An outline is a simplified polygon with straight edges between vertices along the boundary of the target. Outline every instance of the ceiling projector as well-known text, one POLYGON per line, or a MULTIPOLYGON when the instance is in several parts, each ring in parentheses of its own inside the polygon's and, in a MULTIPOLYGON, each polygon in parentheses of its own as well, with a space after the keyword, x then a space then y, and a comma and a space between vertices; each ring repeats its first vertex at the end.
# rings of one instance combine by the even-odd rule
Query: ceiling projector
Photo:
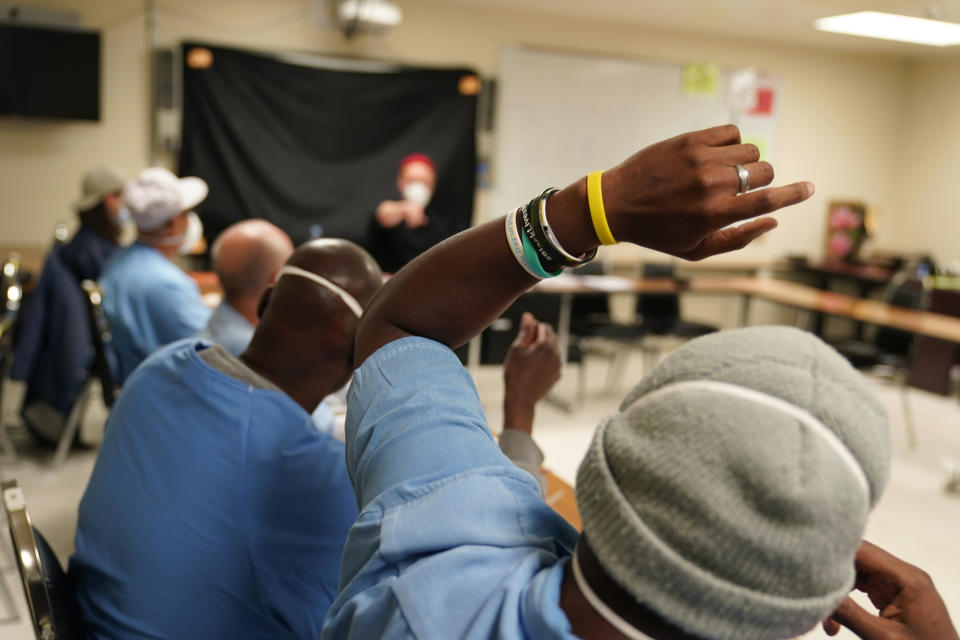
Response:
POLYGON ((333 26, 343 31, 348 37, 361 33, 382 33, 400 24, 402 17, 402 11, 395 3, 388 0, 330 0, 328 17, 333 26))

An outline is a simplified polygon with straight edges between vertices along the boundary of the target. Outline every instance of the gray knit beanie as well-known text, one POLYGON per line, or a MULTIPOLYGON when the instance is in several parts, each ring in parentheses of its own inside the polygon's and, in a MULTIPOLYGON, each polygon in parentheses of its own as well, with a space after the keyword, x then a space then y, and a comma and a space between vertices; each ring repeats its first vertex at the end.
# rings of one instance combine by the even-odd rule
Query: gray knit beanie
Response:
POLYGON ((853 557, 864 532, 867 516, 888 481, 890 456, 889 430, 886 415, 865 379, 834 351, 810 333, 783 327, 757 327, 717 333, 692 341, 668 357, 624 398, 618 413, 602 420, 577 474, 576 496, 588 541, 611 578, 643 604, 688 633, 716 640, 774 640, 804 634, 829 615, 854 585, 853 557))

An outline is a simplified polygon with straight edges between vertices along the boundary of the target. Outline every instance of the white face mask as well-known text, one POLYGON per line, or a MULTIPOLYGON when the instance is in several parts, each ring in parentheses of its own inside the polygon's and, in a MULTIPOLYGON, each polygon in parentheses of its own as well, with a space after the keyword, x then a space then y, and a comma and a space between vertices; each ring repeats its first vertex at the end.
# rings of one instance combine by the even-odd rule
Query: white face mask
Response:
POLYGON ((291 265, 287 265, 282 268, 278 274, 277 279, 284 275, 294 275, 308 279, 331 291, 339 297, 350 309, 358 318, 363 314, 363 308, 354 296, 338 285, 327 279, 319 275, 304 269, 291 265))
POLYGON ((415 181, 407 183, 404 187, 402 194, 405 200, 418 205, 425 208, 430 201, 432 194, 430 187, 425 182, 415 181))
POLYGON ((203 225, 197 214, 192 211, 187 214, 187 225, 182 235, 182 239, 178 247, 177 252, 181 255, 187 255, 194 251, 200 243, 203 236, 203 225))
POLYGON ((121 246, 128 246, 136 240, 137 236, 137 229, 130 211, 126 206, 122 206, 116 213, 116 221, 120 230, 118 241, 121 246))

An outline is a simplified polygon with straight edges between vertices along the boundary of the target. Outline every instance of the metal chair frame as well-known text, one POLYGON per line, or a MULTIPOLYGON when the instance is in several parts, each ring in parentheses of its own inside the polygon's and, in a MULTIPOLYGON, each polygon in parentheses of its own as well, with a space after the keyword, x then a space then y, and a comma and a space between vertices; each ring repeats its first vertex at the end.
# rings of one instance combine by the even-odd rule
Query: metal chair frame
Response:
POLYGON ((23 290, 20 278, 20 258, 18 253, 12 253, 4 263, 0 272, 0 286, 2 290, 3 307, 0 317, 0 449, 7 458, 14 461, 18 460, 16 449, 6 424, 2 422, 4 401, 2 384, 7 380, 12 363, 13 337, 19 313, 23 290))
POLYGON ((112 406, 119 392, 114 382, 113 375, 107 356, 111 338, 109 323, 102 308, 103 292, 97 283, 91 280, 85 280, 80 284, 84 292, 95 355, 94 361, 87 376, 67 417, 51 463, 55 467, 61 466, 65 460, 75 439, 91 398, 94 378, 100 380, 104 403, 108 408, 112 406))
POLYGON ((40 640, 54 640, 57 635, 54 621, 52 604, 45 580, 43 568, 33 527, 22 491, 15 479, 2 483, 3 502, 23 588, 36 636, 40 640))

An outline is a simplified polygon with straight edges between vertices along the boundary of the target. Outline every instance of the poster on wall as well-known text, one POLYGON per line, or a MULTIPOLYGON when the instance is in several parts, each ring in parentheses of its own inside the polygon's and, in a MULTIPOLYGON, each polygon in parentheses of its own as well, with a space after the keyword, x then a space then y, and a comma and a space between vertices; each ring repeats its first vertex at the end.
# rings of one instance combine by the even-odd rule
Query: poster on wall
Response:
POLYGON ((742 142, 755 144, 760 151, 760 159, 775 164, 775 158, 780 109, 783 95, 783 82, 780 76, 751 69, 744 69, 731 74, 729 82, 729 99, 732 115, 732 120, 740 129, 742 142))
POLYGON ((297 244, 316 236, 345 238, 370 248, 374 212, 381 201, 402 199, 396 183, 399 163, 412 154, 425 154, 436 169, 436 184, 425 210, 430 223, 409 233, 411 240, 430 245, 469 226, 472 217, 476 168, 475 121, 479 79, 471 69, 418 68, 368 61, 295 54, 263 53, 190 42, 183 44, 183 120, 179 162, 180 174, 200 176, 210 184, 210 195, 197 210, 203 220, 208 243, 225 227, 244 218, 264 218, 282 227, 297 244))

